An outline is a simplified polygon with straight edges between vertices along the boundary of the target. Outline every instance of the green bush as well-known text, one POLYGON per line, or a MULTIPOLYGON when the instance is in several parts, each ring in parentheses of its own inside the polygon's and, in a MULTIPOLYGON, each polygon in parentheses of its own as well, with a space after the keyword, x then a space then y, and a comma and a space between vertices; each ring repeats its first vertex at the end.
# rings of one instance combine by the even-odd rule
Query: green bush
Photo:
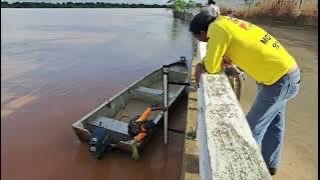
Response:
POLYGON ((196 3, 195 0, 170 0, 167 2, 169 5, 169 7, 175 11, 182 11, 187 9, 196 7, 196 3))

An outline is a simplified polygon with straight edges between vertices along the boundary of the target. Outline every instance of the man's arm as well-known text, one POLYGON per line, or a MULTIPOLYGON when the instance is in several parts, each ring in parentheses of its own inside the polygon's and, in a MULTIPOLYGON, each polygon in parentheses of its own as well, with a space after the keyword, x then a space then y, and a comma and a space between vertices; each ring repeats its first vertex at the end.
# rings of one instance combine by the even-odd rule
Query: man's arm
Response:
POLYGON ((208 32, 208 36, 209 40, 208 41, 206 55, 202 63, 205 67, 206 71, 210 74, 212 74, 217 73, 221 71, 223 57, 227 49, 231 39, 231 37, 226 31, 221 28, 217 26, 213 26, 208 32))
POLYGON ((198 63, 195 68, 195 80, 197 87, 199 84, 199 82, 201 75, 205 73, 205 69, 203 64, 199 63, 198 63))

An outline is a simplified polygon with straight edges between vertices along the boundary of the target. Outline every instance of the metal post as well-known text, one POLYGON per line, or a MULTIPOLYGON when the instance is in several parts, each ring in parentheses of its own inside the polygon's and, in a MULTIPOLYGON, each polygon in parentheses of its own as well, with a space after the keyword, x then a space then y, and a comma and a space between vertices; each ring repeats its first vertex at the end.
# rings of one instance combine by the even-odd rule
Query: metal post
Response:
POLYGON ((163 68, 163 105, 165 109, 164 112, 164 143, 167 144, 168 142, 168 68, 164 67, 163 68))

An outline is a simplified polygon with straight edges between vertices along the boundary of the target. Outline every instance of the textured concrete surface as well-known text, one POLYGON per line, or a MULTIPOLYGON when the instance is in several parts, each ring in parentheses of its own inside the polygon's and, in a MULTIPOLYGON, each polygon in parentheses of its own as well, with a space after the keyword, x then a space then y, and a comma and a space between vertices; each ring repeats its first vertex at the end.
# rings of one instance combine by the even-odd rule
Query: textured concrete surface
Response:
POLYGON ((249 127, 247 123, 243 112, 231 87, 227 78, 224 74, 219 74, 215 75, 203 75, 198 92, 198 112, 200 115, 199 123, 200 153, 200 177, 205 180, 218 179, 224 180, 229 179, 264 180, 271 179, 258 147, 252 135, 249 127))
MULTIPOLYGON (((185 179, 189 180, 194 179, 251 179, 271 179, 257 146, 251 134, 251 132, 239 103, 236 98, 232 90, 227 78, 223 73, 219 75, 205 75, 198 92, 194 87, 190 89, 188 101, 188 108, 185 141, 181 179, 185 179)), ((206 47, 204 43, 201 44, 197 43, 197 50, 192 63, 193 65, 191 79, 191 83, 194 84, 194 67, 204 55, 206 47)))

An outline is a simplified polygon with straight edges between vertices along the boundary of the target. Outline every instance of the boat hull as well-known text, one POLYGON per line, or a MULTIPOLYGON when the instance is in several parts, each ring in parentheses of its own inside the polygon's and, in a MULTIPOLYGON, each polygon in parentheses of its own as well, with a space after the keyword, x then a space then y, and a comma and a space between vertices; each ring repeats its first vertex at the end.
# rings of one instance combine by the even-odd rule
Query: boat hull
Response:
MULTIPOLYGON (((162 67, 135 82, 83 117, 71 125, 80 142, 88 143, 91 135, 95 128, 99 125, 108 130, 108 134, 112 137, 110 141, 111 146, 130 152, 132 151, 131 146, 133 142, 133 138, 128 135, 128 124, 130 119, 142 113, 147 108, 153 105, 161 106, 163 105, 162 78, 162 67)), ((186 62, 176 64, 169 67, 169 82, 187 83, 189 80, 189 71, 186 62)), ((187 86, 185 85, 169 85, 169 108, 185 93, 187 86)), ((163 117, 163 111, 157 111, 151 114, 148 120, 152 120, 159 128, 160 121, 163 117)), ((137 144, 139 150, 149 141, 153 133, 149 133, 144 139, 143 141, 137 144)))

